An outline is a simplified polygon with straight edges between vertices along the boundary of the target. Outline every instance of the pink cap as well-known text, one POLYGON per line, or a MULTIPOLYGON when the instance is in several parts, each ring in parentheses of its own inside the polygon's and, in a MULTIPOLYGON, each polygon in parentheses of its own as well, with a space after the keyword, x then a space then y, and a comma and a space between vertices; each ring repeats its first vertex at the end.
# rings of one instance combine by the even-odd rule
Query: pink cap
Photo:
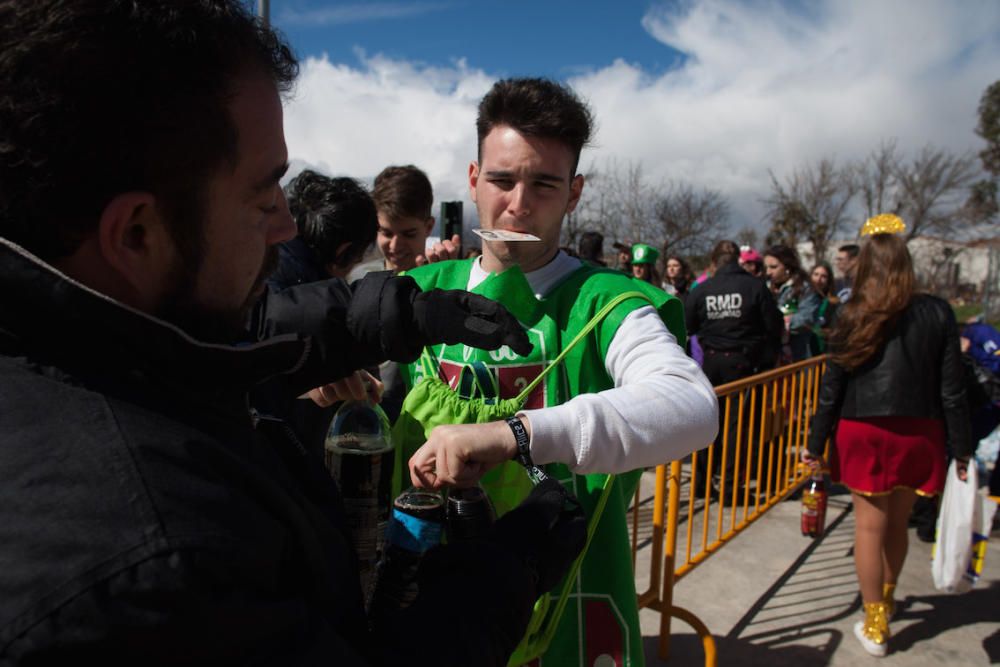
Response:
POLYGON ((761 255, 755 250, 746 246, 745 249, 742 249, 740 255, 740 262, 762 262, 763 260, 761 255))

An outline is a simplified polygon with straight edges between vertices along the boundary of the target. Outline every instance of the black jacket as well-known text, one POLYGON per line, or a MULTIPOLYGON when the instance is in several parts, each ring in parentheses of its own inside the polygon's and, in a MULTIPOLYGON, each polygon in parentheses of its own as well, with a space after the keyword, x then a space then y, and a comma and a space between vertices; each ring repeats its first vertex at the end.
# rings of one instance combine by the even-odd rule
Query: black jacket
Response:
POLYGON ((696 335, 702 348, 724 351, 740 351, 756 364, 761 361, 766 351, 778 349, 783 328, 783 320, 774 298, 764 282, 746 272, 735 262, 718 269, 714 276, 691 291, 685 301, 686 322, 689 334, 696 335))
POLYGON ((274 290, 279 291, 295 285, 311 283, 328 279, 329 275, 316 257, 315 253, 305 242, 301 237, 297 237, 278 245, 278 265, 274 272, 267 280, 268 286, 274 290))
POLYGON ((307 369, 318 360, 329 380, 354 368, 385 353, 344 336, 342 343, 351 356, 321 350, 295 335, 242 346, 204 345, 168 324, 132 310, 65 278, 0 238, 0 665, 94 662, 101 665, 206 664, 438 665, 503 664, 527 623, 537 580, 529 556, 496 545, 448 562, 450 547, 432 552, 433 562, 445 561, 422 580, 421 595, 385 636, 373 637, 366 625, 356 565, 337 488, 317 459, 283 437, 280 425, 257 421, 247 407, 247 388, 270 377, 305 375, 290 386, 316 386, 307 369), (469 613, 454 613, 458 602, 485 601, 469 613))
MULTIPOLYGON (((325 407, 318 406, 311 400, 301 399, 285 390, 279 383, 271 382, 253 388, 251 395, 251 405, 263 414, 277 416, 284 420, 308 449, 322 456, 326 434, 340 403, 325 407)), ((274 272, 267 280, 268 293, 262 303, 273 302, 279 293, 296 286, 322 282, 326 288, 323 299, 327 302, 337 304, 346 311, 352 298, 351 290, 345 281, 330 277, 320 264, 313 252, 299 236, 278 246, 279 262, 274 272)), ((255 312, 255 316, 262 317, 264 312, 255 312)))
POLYGON ((839 417, 858 418, 888 416, 904 416, 943 419, 949 448, 953 456, 968 457, 973 451, 964 375, 955 316, 947 303, 933 296, 917 294, 906 308, 883 346, 863 365, 850 372, 830 360, 820 388, 817 411, 811 422, 808 444, 809 451, 819 456, 839 417))

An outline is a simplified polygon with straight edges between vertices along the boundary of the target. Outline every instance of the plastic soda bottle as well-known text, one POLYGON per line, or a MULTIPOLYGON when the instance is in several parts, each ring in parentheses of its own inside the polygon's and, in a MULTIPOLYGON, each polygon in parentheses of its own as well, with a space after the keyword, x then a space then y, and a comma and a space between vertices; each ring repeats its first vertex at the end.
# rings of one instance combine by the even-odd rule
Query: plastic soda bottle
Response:
POLYGON ((389 434, 388 418, 379 406, 369 401, 346 401, 334 416, 325 441, 325 464, 340 488, 351 539, 358 559, 361 585, 366 605, 372 593, 377 562, 381 559, 390 510, 391 487, 394 453, 389 434))
POLYGON ((417 571, 421 560, 426 551, 441 543, 445 521, 445 499, 440 491, 411 487, 395 499, 387 533, 385 549, 378 567, 370 615, 373 624, 377 625, 389 622, 386 616, 393 611, 408 607, 418 596, 417 571))
POLYGON ((822 471, 815 471, 802 494, 801 529, 803 536, 818 537, 824 533, 828 494, 822 471))

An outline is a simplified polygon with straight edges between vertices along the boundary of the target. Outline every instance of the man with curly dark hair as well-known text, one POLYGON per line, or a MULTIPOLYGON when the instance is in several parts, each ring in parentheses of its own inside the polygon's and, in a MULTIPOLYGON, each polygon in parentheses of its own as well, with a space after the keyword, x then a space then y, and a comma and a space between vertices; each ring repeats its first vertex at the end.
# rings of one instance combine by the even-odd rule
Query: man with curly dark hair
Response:
POLYGON ((317 457, 297 446, 280 423, 264 419, 247 405, 250 388, 279 380, 292 396, 388 358, 411 362, 427 344, 461 340, 480 346, 530 348, 519 324, 497 304, 464 292, 420 291, 411 279, 378 274, 359 282, 348 308, 329 302, 325 281, 293 287, 266 301, 257 336, 245 330, 247 314, 261 298, 277 245, 297 233, 279 182, 287 166, 280 96, 294 81, 298 64, 285 43, 234 0, 0 0, 0 462, 0 664, 314 664, 503 665, 524 630, 535 598, 563 574, 585 538, 580 523, 561 519, 563 495, 543 489, 481 541, 428 553, 418 598, 375 634, 369 631, 342 498, 317 457), (462 591, 479 589, 491 603, 452 618, 450 638, 425 648, 462 591))
POLYGON ((279 245, 279 267, 268 283, 279 290, 297 284, 333 277, 347 279, 349 273, 363 258, 366 251, 374 244, 378 225, 374 201, 363 185, 348 177, 329 177, 308 169, 301 172, 286 185, 284 191, 298 233, 296 238, 279 245))

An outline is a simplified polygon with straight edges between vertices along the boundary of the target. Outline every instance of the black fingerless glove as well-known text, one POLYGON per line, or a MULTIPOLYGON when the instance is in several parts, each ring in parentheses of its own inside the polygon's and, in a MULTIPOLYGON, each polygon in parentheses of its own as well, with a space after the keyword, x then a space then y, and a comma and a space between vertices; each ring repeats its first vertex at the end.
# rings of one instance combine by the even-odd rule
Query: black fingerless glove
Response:
POLYGON ((461 343, 480 349, 491 350, 506 345, 519 355, 525 356, 531 352, 532 346, 523 328, 514 316, 501 304, 476 294, 462 290, 442 290, 434 289, 417 294, 413 302, 415 325, 427 344, 442 343, 452 344, 461 343))
POLYGON ((533 349, 522 326, 501 304, 462 290, 429 290, 424 293, 410 276, 393 276, 388 271, 369 275, 353 286, 354 296, 347 317, 348 328, 358 341, 377 340, 385 358, 407 363, 415 360, 425 346, 441 343, 463 343, 476 348, 491 350, 506 345, 519 354, 526 355, 533 349))

